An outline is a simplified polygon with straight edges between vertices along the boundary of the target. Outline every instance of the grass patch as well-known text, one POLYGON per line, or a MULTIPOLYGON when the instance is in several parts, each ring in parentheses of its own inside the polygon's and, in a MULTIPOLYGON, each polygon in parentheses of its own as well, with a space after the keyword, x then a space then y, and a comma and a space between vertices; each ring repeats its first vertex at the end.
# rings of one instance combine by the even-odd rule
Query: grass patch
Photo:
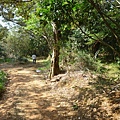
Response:
POLYGON ((108 78, 113 79, 115 80, 120 79, 120 66, 119 65, 115 63, 113 63, 105 65, 105 67, 107 70, 105 74, 108 78))
POLYGON ((2 71, 0 71, 0 95, 5 89, 5 84, 7 80, 6 75, 7 74, 2 71))
POLYGON ((40 63, 40 67, 38 68, 41 72, 45 72, 50 70, 51 61, 49 60, 42 60, 40 63))
POLYGON ((11 63, 15 61, 15 59, 13 58, 4 58, 6 59, 0 58, 0 63, 5 63, 3 62, 11 63))

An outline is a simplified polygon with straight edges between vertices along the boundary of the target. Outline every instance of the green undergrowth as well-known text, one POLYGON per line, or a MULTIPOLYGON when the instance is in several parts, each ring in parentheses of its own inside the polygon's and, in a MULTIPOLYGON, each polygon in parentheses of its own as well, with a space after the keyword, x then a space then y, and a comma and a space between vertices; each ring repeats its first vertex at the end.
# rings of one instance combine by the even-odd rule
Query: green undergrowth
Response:
POLYGON ((11 63, 15 60, 12 58, 0 58, 0 63, 5 63, 3 62, 11 63))
POLYGON ((6 76, 7 76, 5 72, 1 71, 0 72, 0 95, 5 89, 5 84, 7 80, 6 76))
POLYGON ((97 59, 96 59, 92 56, 90 55, 92 54, 83 51, 79 51, 79 52, 75 54, 75 53, 70 56, 71 57, 69 61, 67 61, 68 63, 66 64, 69 64, 72 68, 73 70, 77 70, 78 71, 80 70, 87 71, 85 70, 90 71, 97 73, 101 73, 100 74, 105 72, 106 70, 106 69, 102 63, 101 64, 101 60, 97 59))
POLYGON ((108 70, 106 70, 105 75, 107 77, 111 79, 109 80, 113 80, 116 81, 120 79, 120 68, 119 64, 115 63, 110 63, 112 64, 107 64, 105 65, 104 63, 104 67, 108 70))
POLYGON ((40 67, 38 68, 41 72, 45 72, 50 70, 50 64, 51 64, 50 60, 44 60, 40 62, 40 67))
POLYGON ((97 58, 95 60, 94 56, 93 56, 89 53, 82 51, 80 51, 76 53, 75 52, 70 54, 69 57, 71 58, 69 58, 66 56, 62 57, 66 60, 67 64, 68 65, 72 67, 70 69, 73 71, 82 71, 80 70, 84 71, 88 71, 92 73, 93 74, 97 75, 104 76, 104 78, 109 80, 111 81, 115 81, 120 80, 120 63, 114 61, 111 63, 107 62, 109 61, 103 62, 101 59, 97 58))
POLYGON ((21 63, 25 63, 29 61, 28 60, 26 57, 20 57, 16 59, 14 58, 0 58, 0 63, 10 63, 11 64, 17 62, 21 63))

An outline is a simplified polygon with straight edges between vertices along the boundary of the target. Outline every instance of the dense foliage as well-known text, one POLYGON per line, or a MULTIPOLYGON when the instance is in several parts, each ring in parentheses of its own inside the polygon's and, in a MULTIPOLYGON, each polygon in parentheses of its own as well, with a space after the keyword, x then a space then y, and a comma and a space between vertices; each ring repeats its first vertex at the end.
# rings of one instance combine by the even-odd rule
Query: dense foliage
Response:
MULTIPOLYGON (((85 119, 89 120, 98 119, 117 119, 120 111, 120 71, 119 73, 120 67, 120 4, 119 0, 0 0, 0 14, 4 19, 5 24, 9 21, 13 23, 13 28, 0 26, 0 62, 8 62, 18 60, 24 71, 20 72, 21 67, 18 70, 17 66, 13 71, 12 68, 9 72, 9 66, 7 69, 9 74, 13 75, 14 81, 10 85, 17 81, 16 85, 20 85, 17 90, 20 94, 15 94, 21 98, 21 86, 24 84, 27 90, 31 92, 29 97, 33 97, 32 93, 30 89, 34 90, 33 93, 37 90, 39 91, 36 97, 35 93, 35 100, 39 103, 41 98, 44 107, 37 113, 41 112, 40 116, 42 119, 44 114, 48 115, 44 118, 49 118, 48 112, 52 113, 51 115, 52 119, 55 112, 54 120, 55 119, 59 108, 60 112, 58 116, 59 118, 61 113, 67 119, 66 113, 70 114, 70 119, 85 119), (32 54, 36 54, 37 57, 46 56, 44 57, 51 56, 46 61, 42 60, 37 64, 35 66, 30 64, 24 64, 27 60, 32 54), (50 79, 54 77, 51 82, 47 81, 43 81, 44 83, 39 87, 37 83, 35 86, 33 79, 37 80, 39 82, 40 78, 42 80, 42 75, 44 75, 44 79, 46 80, 50 79), (33 67, 36 69, 38 67, 36 71, 41 73, 37 75, 31 75, 33 67), (46 97, 41 96, 41 92, 48 92, 49 92, 46 97), (61 110, 66 108, 67 105, 71 105, 70 106, 64 114, 61 110), (53 105, 53 102, 53 101, 57 100, 58 103, 53 105), (66 72, 67 74, 58 75, 59 73, 63 73, 66 72), (52 103, 46 106, 46 102, 52 103), (25 83, 25 79, 27 83, 29 78, 29 84, 25 83), (25 71, 25 70, 30 68, 30 71, 25 71), (15 72, 20 74, 15 76, 15 72), (58 98, 53 99, 53 95, 58 98), (65 103, 62 108, 61 103, 65 103), (67 98, 69 104, 66 103, 67 98), (69 109, 72 105, 73 109, 69 109), (48 96, 47 100, 43 101, 48 96), (72 96, 70 98, 68 93, 72 96), (76 116, 78 112, 79 117, 76 116), (54 113, 52 112, 55 107, 54 113), (38 89, 42 89, 42 91, 38 90, 38 89), (38 95, 40 99, 38 101, 38 95), (73 115, 73 111, 74 109, 75 111, 73 115), (114 115, 117 118, 113 118, 114 115), (50 93, 50 88, 52 90, 50 93), (21 84, 18 83, 21 81, 21 84), (25 72, 24 76, 23 72, 25 72), (57 94, 55 95, 55 91, 57 94), (29 87, 27 86, 32 85, 29 87)), ((0 71, 0 94, 5 90, 6 74, 2 71, 0 71)), ((19 111, 19 105, 16 110, 16 103, 15 106, 15 112, 20 113, 22 108, 19 111)), ((15 113, 16 118, 22 119, 21 116, 22 114, 19 115, 15 113)), ((22 97, 29 98, 28 94, 22 95, 22 96, 22 97)), ((12 89, 12 97, 13 93, 14 86, 10 86, 12 89)), ((12 114, 6 112, 8 116, 12 116, 12 114)), ((38 116, 33 114, 31 119, 34 117, 38 116)), ((15 67, 15 63, 12 67, 15 67)), ((12 113, 14 113, 12 108, 12 113)), ((25 110, 22 110, 23 113, 25 110)), ((15 100, 13 103, 17 101, 15 100)))
POLYGON ((6 55, 4 45, 5 39, 7 35, 8 30, 6 29, 8 28, 4 28, 4 27, 0 25, 0 57, 5 57, 6 55))
MULTIPOLYGON (((9 56, 11 53, 15 56, 25 56, 30 55, 34 52, 40 56, 47 56, 52 51, 56 49, 57 54, 53 57, 57 57, 57 64, 59 64, 59 55, 62 54, 58 52, 64 52, 67 57, 60 57, 69 59, 69 54, 73 53, 73 52, 79 56, 78 51, 84 51, 90 54, 90 56, 101 59, 101 60, 108 61, 118 60, 120 56, 120 12, 119 1, 115 0, 101 0, 97 1, 93 0, 65 0, 67 1, 61 0, 31 0, 21 1, 17 2, 13 0, 9 1, 7 0, 3 0, 0 4, 1 10, 0 14, 5 18, 5 21, 12 21, 19 25, 19 30, 14 30, 14 33, 7 35, 6 44, 4 41, 4 46, 7 46, 7 49, 9 56)), ((3 50, 1 45, 1 51, 3 50)), ((57 65, 56 68, 60 66, 57 65)))
POLYGON ((0 95, 5 89, 6 78, 6 74, 2 71, 0 71, 0 95))

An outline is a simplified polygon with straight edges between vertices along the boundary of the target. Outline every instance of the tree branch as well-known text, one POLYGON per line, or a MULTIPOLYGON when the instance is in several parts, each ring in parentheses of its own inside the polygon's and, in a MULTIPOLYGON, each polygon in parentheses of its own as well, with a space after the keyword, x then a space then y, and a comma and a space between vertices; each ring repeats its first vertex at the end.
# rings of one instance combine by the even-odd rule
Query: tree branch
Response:
POLYGON ((94 1, 92 0, 88 0, 91 4, 98 12, 104 21, 106 25, 113 34, 115 37, 119 45, 120 45, 120 41, 117 35, 110 25, 109 24, 105 18, 103 14, 99 8, 98 4, 94 3, 94 1))
POLYGON ((20 2, 18 3, 23 2, 31 2, 33 0, 3 0, 5 1, 0 1, 0 5, 1 4, 7 3, 6 4, 16 3, 20 2))

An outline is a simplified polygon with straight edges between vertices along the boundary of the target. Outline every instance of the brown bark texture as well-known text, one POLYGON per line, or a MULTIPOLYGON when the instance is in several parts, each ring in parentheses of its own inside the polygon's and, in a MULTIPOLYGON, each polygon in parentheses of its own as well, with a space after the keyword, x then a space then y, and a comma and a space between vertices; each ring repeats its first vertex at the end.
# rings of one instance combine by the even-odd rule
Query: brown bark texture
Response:
POLYGON ((56 75, 58 75, 60 73, 59 62, 59 56, 60 52, 59 54, 60 48, 59 44, 58 46, 59 39, 60 39, 58 34, 59 34, 57 27, 55 23, 53 23, 53 25, 51 26, 53 26, 54 40, 54 44, 52 56, 51 63, 50 77, 50 79, 56 75))

